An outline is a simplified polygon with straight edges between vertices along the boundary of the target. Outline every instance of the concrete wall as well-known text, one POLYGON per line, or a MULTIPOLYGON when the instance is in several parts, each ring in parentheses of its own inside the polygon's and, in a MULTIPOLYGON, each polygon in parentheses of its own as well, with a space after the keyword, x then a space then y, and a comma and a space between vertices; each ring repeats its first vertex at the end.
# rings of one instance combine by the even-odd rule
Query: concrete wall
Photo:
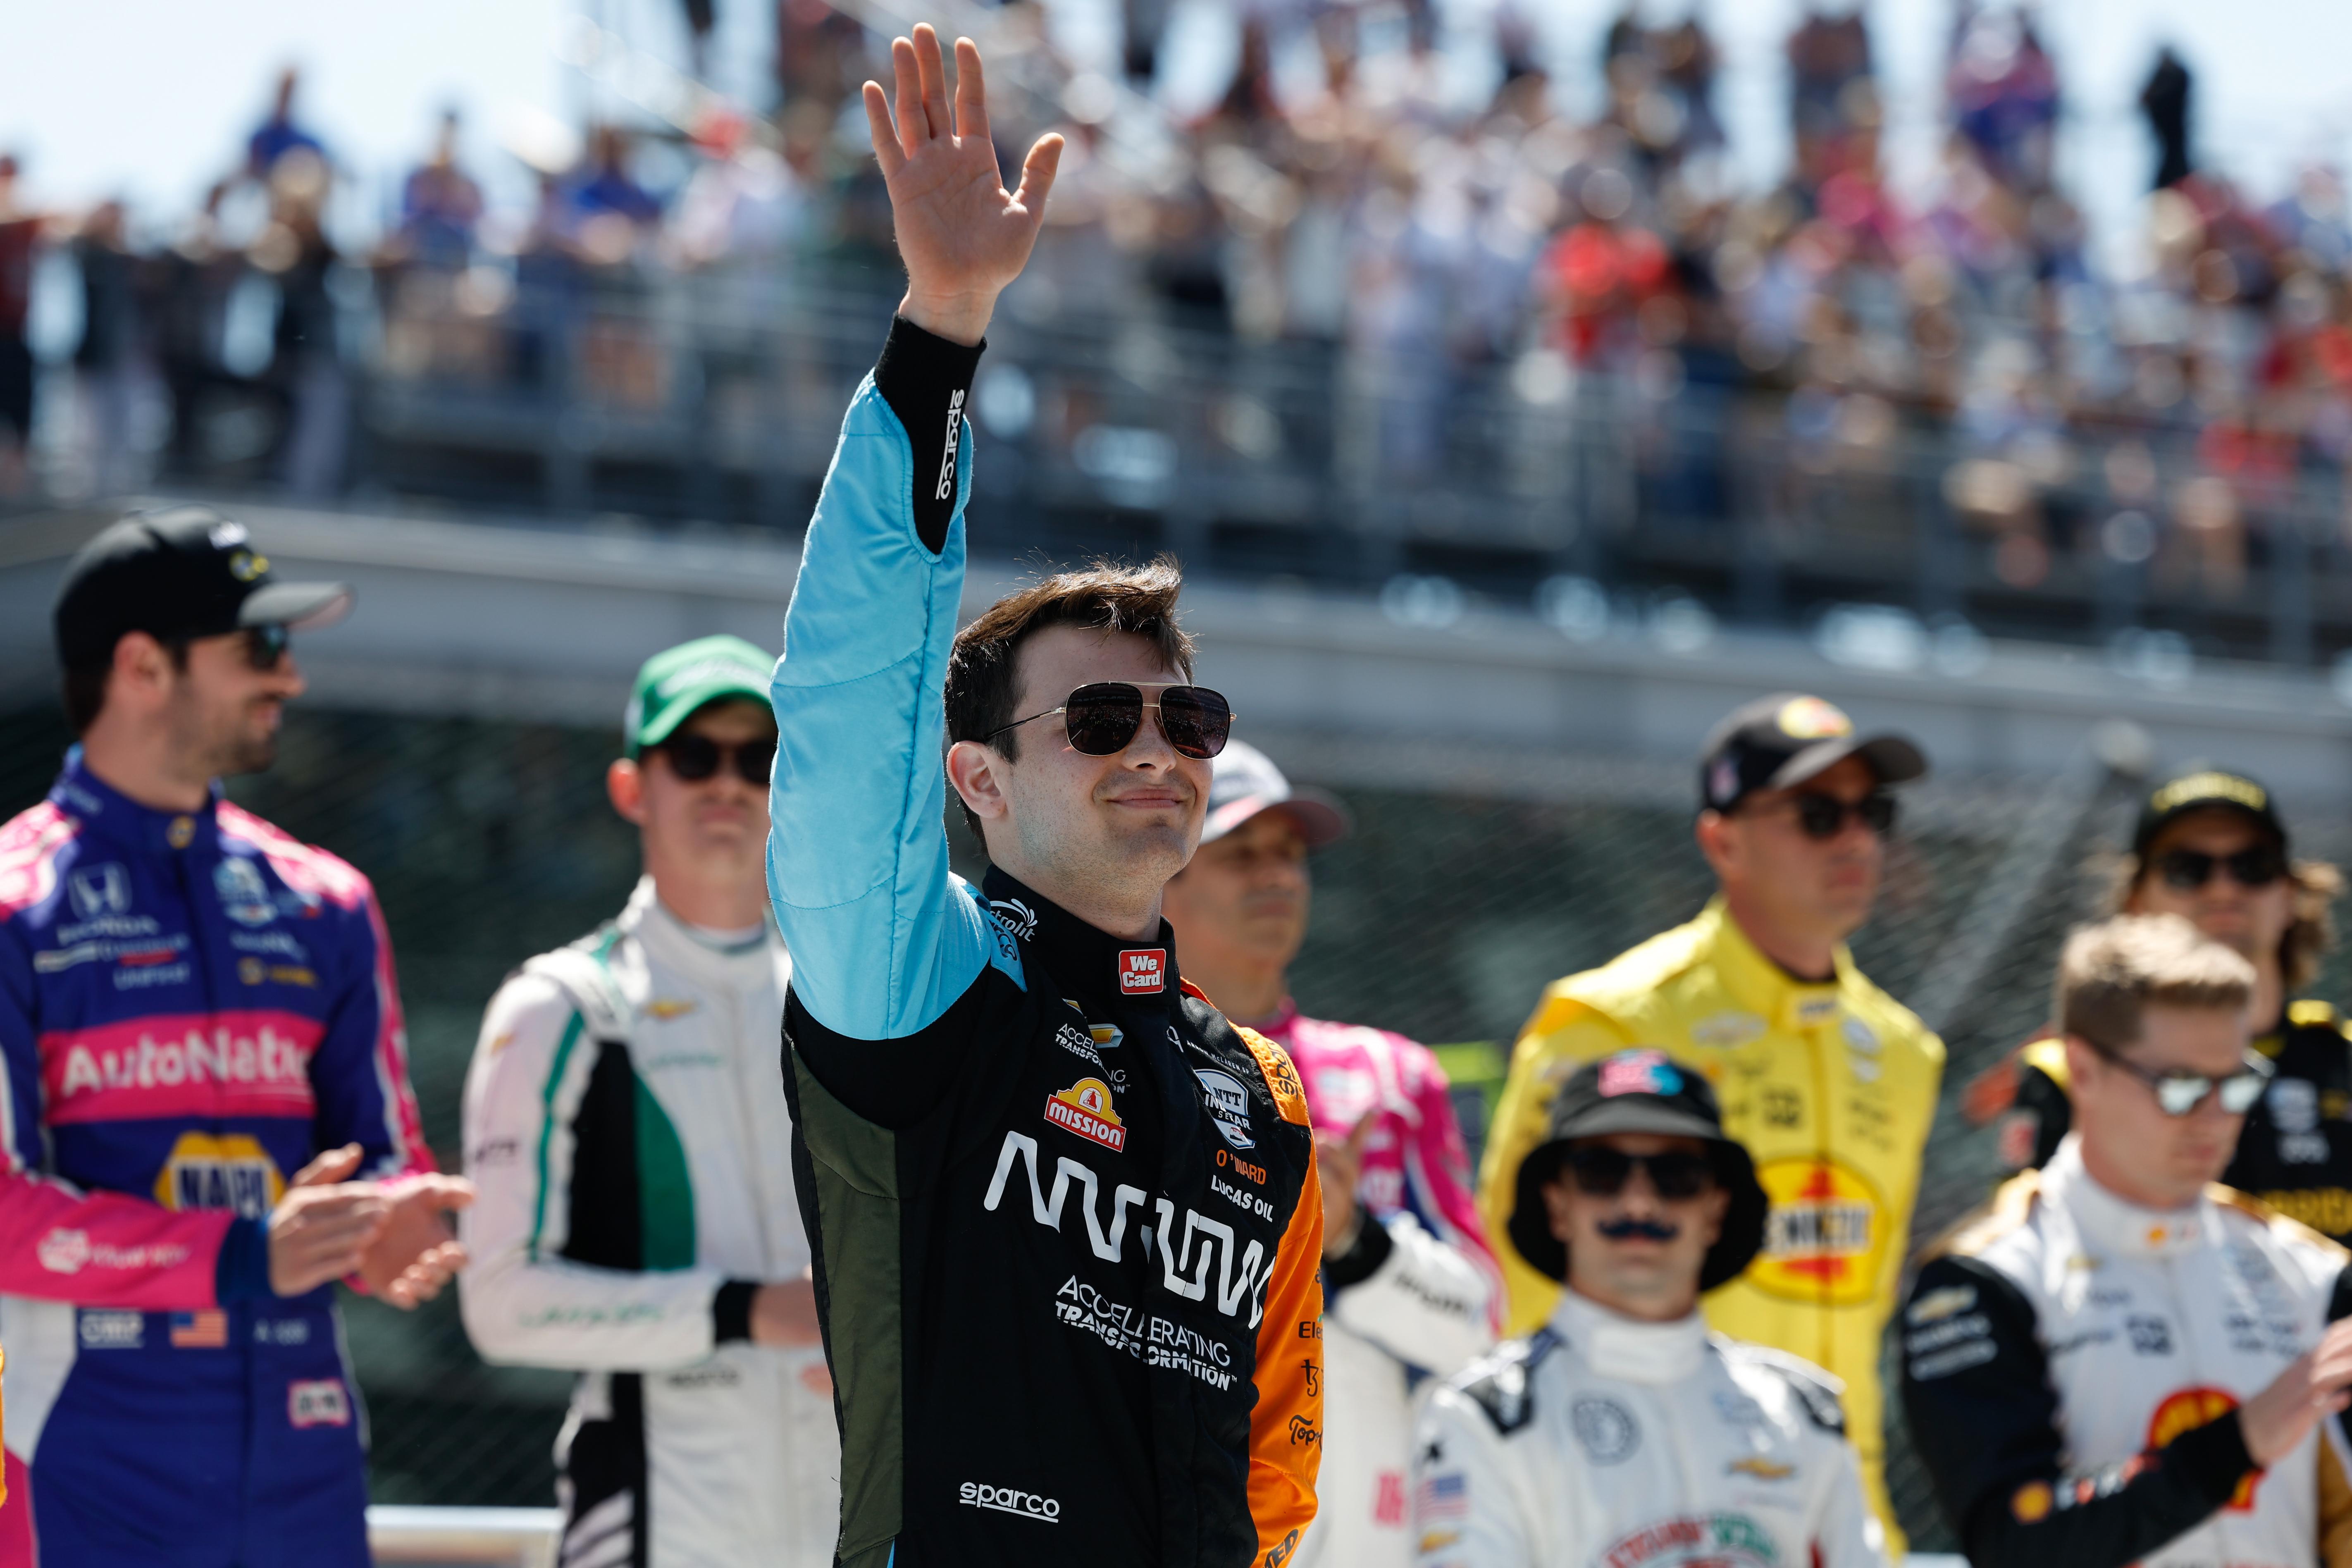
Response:
MULTIPOLYGON (((1862 725, 1899 727, 1923 742, 1942 773, 2044 777, 2063 769, 2102 720, 2134 720, 2153 740, 2158 766, 2209 757, 2252 771, 2308 809, 2352 805, 2352 713, 2318 675, 2203 664, 2170 689, 2124 677, 2093 650, 1997 644, 1969 675, 1861 670, 1832 663, 1798 637, 1724 632, 1694 653, 1671 653, 1630 630, 1579 644, 1528 616, 1473 610, 1445 627, 1398 626, 1365 599, 1315 595, 1294 587, 1202 584, 1187 592, 1188 623, 1204 644, 1201 678, 1232 697, 1246 734, 1299 772, 1328 780, 1527 796, 1591 792, 1596 771, 1641 794, 1680 786, 1708 725, 1739 700, 1780 689, 1811 690, 1846 707, 1862 725)), ((315 702, 369 709, 617 724, 629 675, 648 652, 696 635, 730 630, 773 648, 797 565, 797 550, 764 535, 545 529, 486 522, 386 518, 239 506, 280 576, 349 580, 360 592, 352 619, 299 642, 315 702)), ((65 558, 105 517, 56 514, 0 523, 0 701, 36 701, 54 688, 47 612, 65 558)), ((979 563, 966 602, 970 614, 1019 574, 1010 563, 979 563)))

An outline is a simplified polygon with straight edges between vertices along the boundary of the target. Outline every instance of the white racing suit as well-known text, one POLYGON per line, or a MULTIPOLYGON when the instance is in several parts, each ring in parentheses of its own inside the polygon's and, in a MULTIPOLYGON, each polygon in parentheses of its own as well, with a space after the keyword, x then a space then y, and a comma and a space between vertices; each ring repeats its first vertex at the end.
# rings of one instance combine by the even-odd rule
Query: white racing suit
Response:
POLYGON ((777 1063, 789 958, 773 932, 730 951, 714 946, 662 909, 646 880, 614 923, 573 946, 531 960, 491 1001, 467 1079, 464 1124, 465 1167, 479 1193, 460 1224, 473 1263, 459 1279, 464 1322, 488 1361, 581 1370, 558 1449, 565 1568, 766 1565, 816 1568, 831 1563, 838 1522, 838 1442, 831 1401, 803 1379, 823 1365, 822 1351, 762 1348, 748 1342, 750 1296, 759 1282, 794 1279, 811 1262, 789 1164, 790 1122, 777 1063))
POLYGON ((1366 1215, 1362 1237, 1346 1257, 1327 1261, 1324 1329, 1325 1429, 1318 1516, 1300 1548, 1298 1568, 1402 1568, 1412 1557, 1404 1466, 1417 1411, 1412 1369, 1463 1367, 1491 1345, 1492 1279, 1458 1249, 1429 1234, 1410 1213, 1398 1212, 1381 1225, 1366 1215), (1346 1268, 1370 1255, 1370 1273, 1347 1280, 1346 1268))
POLYGON ((1492 1347, 1499 1291, 1496 1266, 1485 1242, 1471 1188, 1467 1158, 1442 1068, 1428 1047, 1387 1031, 1304 1017, 1288 1003, 1260 1032, 1291 1053, 1317 1125, 1346 1131, 1376 1115, 1364 1146, 1357 1195, 1364 1220, 1353 1247, 1324 1266, 1324 1452, 1318 1479, 1318 1510, 1291 1568, 1405 1568, 1412 1559, 1407 1478, 1419 1396, 1492 1347))
POLYGON ((2260 1393, 2352 1309, 2352 1275, 2346 1248, 2223 1186, 2183 1210, 2138 1208, 2102 1188, 2084 1169, 2078 1133, 2068 1135, 2042 1171, 2021 1173, 1923 1263, 1904 1317, 1904 1397, 1911 1429, 1948 1517, 1973 1562, 2020 1568, 2297 1568, 2352 1563, 2352 1505, 2342 1421, 2326 1418, 2265 1470, 2253 1465, 2235 1408, 2260 1393))
POLYGON ((1845 1437, 1835 1381, 1791 1355, 1710 1334, 1699 1314, 1662 1325, 1622 1319, 1568 1291, 1546 1326, 1467 1370, 1434 1393, 1416 1432, 1412 1513, 1419 1563, 1430 1568, 1885 1568, 1884 1532, 1864 1500, 1856 1453, 1845 1437))

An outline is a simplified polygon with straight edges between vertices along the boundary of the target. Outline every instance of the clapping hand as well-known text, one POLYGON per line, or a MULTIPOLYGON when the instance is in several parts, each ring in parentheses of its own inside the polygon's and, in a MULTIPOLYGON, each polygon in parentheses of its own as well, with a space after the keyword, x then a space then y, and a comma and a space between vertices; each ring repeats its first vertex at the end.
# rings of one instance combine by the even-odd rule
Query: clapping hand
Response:
POLYGON ((892 42, 896 110, 881 84, 868 80, 862 90, 873 143, 890 196, 898 245, 909 282, 898 313, 917 327, 969 346, 982 341, 997 296, 1023 269, 1034 246, 1064 143, 1058 133, 1042 135, 1024 158, 1018 191, 1005 191, 990 133, 981 56, 970 39, 957 39, 955 105, 950 121, 943 58, 936 31, 927 23, 892 42))
POLYGON ((437 1173, 424 1173, 382 1184, 387 1207, 385 1223, 363 1256, 358 1275, 372 1294, 404 1310, 433 1299, 467 1261, 465 1248, 452 1236, 446 1214, 472 1204, 475 1188, 465 1178, 437 1173))

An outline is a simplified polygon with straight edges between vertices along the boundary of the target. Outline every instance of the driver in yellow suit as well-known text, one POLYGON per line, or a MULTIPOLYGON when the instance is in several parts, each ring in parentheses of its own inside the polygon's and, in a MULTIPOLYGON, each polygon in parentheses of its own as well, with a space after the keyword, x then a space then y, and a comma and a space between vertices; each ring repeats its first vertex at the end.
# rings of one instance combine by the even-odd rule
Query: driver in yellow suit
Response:
POLYGON ((1783 693, 1740 708, 1715 729, 1701 762, 1697 837, 1721 889, 1696 919, 1548 988, 1517 1043, 1482 1163, 1480 1206, 1506 1271, 1509 1334, 1528 1333, 1550 1316, 1560 1287, 1512 1249, 1505 1225, 1515 1195, 1511 1175, 1543 1132, 1552 1097, 1578 1065, 1631 1047, 1654 1047, 1701 1068, 1717 1087, 1727 1134, 1750 1150, 1771 1204, 1764 1248, 1739 1279, 1706 1299, 1706 1318, 1718 1331, 1801 1355, 1843 1380, 1847 1429, 1862 1458, 1865 1485, 1895 1555, 1904 1545, 1884 1485, 1880 1345, 1897 1295, 1910 1219, 1945 1056, 1941 1040, 1855 969, 1843 941, 1868 918, 1895 805, 1889 787, 1922 775, 1926 762, 1911 742, 1891 735, 1859 737, 1843 712, 1818 699, 1783 693))

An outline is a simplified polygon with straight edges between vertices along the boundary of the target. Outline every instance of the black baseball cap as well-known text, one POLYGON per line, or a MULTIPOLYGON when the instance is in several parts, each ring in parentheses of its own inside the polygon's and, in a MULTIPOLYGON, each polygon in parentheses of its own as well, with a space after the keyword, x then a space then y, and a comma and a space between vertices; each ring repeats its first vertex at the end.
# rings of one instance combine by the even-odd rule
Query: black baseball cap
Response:
POLYGON ((2197 811, 2228 808, 2252 819, 2271 835, 2283 853, 2288 847, 2288 835, 2269 791, 2259 783, 2240 773, 2209 768, 2199 768, 2156 785, 2143 800, 2133 837, 2133 855, 2143 858, 2157 837, 2174 821, 2197 811))
POLYGON ((1699 791, 1701 808, 1727 812, 1753 792, 1790 787, 1814 777, 1849 757, 1861 757, 1873 767, 1881 784, 1900 784, 1919 778, 1928 770, 1925 756, 1910 739, 1890 733, 1858 735, 1849 716, 1832 704, 1816 696, 1784 692, 1757 700, 1739 707, 1717 724, 1706 741, 1700 760, 1699 791))
POLYGON ((1580 1067, 1569 1078, 1551 1106, 1546 1140, 1528 1152, 1517 1173, 1514 1206, 1506 1226, 1512 1243, 1530 1265, 1557 1280, 1567 1279, 1568 1247, 1554 1236, 1541 1189, 1555 1178, 1573 1141, 1618 1133, 1644 1133, 1696 1138, 1706 1142, 1717 1181, 1731 1195, 1719 1236, 1703 1261, 1698 1288, 1708 1291, 1739 1276, 1762 1246, 1769 1204, 1746 1148, 1725 1134, 1717 1099, 1704 1076, 1653 1047, 1622 1051, 1580 1067))
POLYGON ((164 641, 184 641, 270 624, 308 630, 338 621, 350 609, 354 592, 344 584, 280 582, 273 576, 268 560, 252 544, 246 525, 209 507, 191 505, 126 515, 93 537, 68 563, 52 616, 59 660, 69 669, 104 666, 122 635, 140 630, 164 641))

